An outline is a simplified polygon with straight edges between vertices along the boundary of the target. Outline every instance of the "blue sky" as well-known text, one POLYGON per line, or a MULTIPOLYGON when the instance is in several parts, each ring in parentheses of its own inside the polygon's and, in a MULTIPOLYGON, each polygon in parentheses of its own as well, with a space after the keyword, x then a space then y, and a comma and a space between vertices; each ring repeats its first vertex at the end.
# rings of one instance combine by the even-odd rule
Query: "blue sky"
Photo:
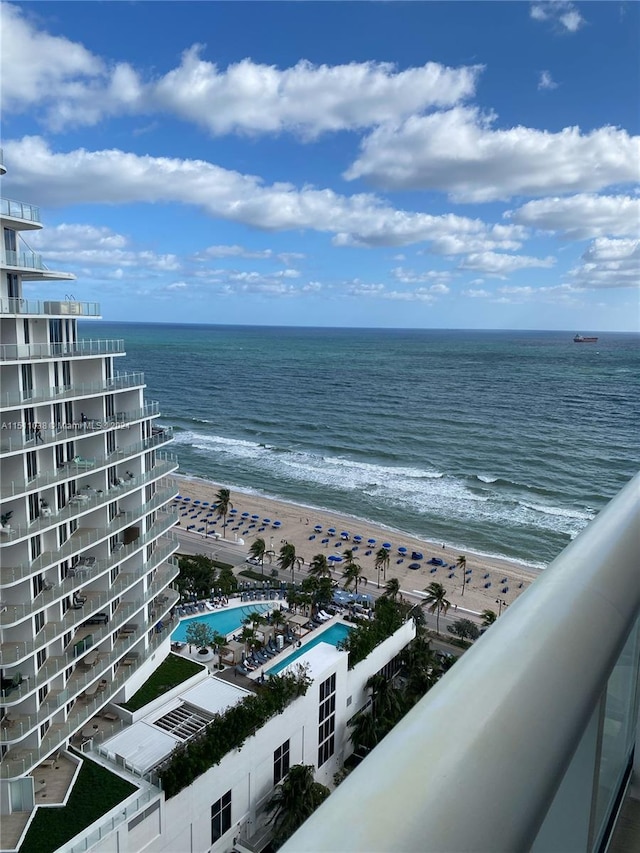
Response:
MULTIPOLYGON (((639 10, 637 2, 557 2, 274 3, 146 2, 2 3, 2 38, 3 196, 41 205, 45 229, 27 239, 50 267, 76 273, 73 293, 76 299, 101 302, 105 320, 373 327, 607 330, 636 331, 639 325, 639 10)), ((51 297, 66 295, 69 284, 47 284, 51 297)))

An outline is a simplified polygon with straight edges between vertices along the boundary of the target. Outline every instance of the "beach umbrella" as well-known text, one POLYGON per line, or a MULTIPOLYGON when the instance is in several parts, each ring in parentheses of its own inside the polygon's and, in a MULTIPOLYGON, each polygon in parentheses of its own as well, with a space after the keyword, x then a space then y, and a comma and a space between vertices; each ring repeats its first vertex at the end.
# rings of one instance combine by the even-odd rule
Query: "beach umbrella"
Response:
POLYGON ((269 518, 263 518, 263 522, 264 524, 268 524, 271 523, 271 519, 269 518))
POLYGON ((241 515, 242 518, 249 518, 249 515, 251 515, 247 512, 243 512, 241 515))
POLYGON ((343 558, 338 555, 333 554, 328 557, 328 560, 333 562, 336 563, 342 562, 343 558))
POLYGON ((383 547, 388 550, 392 548, 392 544, 387 542, 384 542, 382 547, 383 547))
POLYGON ((333 527, 329 527, 327 532, 331 535, 335 535, 336 531, 337 530, 333 527))
POLYGON ((259 515, 255 514, 254 514, 250 516, 253 521, 258 521, 259 519, 259 515))
POLYGON ((409 565, 409 569, 416 570, 420 569, 421 567, 422 566, 418 563, 412 563, 409 565))
POLYGON ((191 498, 189 497, 184 497, 183 500, 185 502, 190 502, 191 500, 191 498))
POLYGON ((343 546, 342 540, 340 540, 335 542, 335 547, 342 548, 343 546))
POLYGON ((360 543, 362 540, 362 536, 360 535, 355 535, 353 538, 355 542, 356 542, 360 543))
POLYGON ((372 546, 376 544, 376 539, 372 538, 370 538, 367 540, 368 544, 372 546))
POLYGON ((328 537, 321 540, 322 545, 323 544, 327 544, 329 541, 328 537))
POLYGON ((344 538, 348 538, 350 534, 349 533, 348 531, 342 531, 340 535, 344 538))
POLYGON ((200 500, 194 500, 193 503, 197 505, 199 505, 201 503, 200 500))
POLYGON ((398 548, 398 552, 404 555, 405 554, 407 553, 407 548, 403 546, 401 546, 398 548))
POLYGON ((315 525, 314 529, 316 532, 320 532, 322 531, 322 527, 320 524, 316 524, 318 525, 315 525))
POLYGON ((235 515, 237 513, 237 509, 233 508, 229 510, 229 514, 231 515, 235 515))
POLYGON ((281 525, 281 521, 277 520, 273 522, 273 527, 275 528, 279 528, 281 525))
POLYGON ((203 501, 202 504, 203 507, 207 507, 209 506, 209 502, 205 501, 203 501))
POLYGON ((183 499, 181 495, 177 495, 175 499, 176 500, 181 500, 183 499))

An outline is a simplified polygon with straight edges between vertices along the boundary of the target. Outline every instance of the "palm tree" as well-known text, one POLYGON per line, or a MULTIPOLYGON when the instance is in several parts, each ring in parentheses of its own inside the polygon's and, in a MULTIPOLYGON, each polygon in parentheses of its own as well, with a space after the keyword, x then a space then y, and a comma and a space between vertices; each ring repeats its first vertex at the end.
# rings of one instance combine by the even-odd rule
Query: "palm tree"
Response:
POLYGON ((493 610, 489 609, 485 609, 481 614, 482 624, 484 628, 488 627, 495 622, 497 618, 497 614, 493 610))
POLYGON ((356 714, 347 724, 353 729, 349 738, 354 747, 354 752, 358 757, 363 757, 376 746, 380 738, 379 728, 372 712, 363 710, 356 714))
POLYGON ((392 578, 387 581, 383 595, 383 596, 388 597, 395 601, 400 592, 400 584, 398 578, 392 578))
POLYGON ((223 538, 225 537, 227 516, 230 510, 233 509, 233 505, 230 499, 230 490, 226 488, 221 488, 216 495, 216 505, 215 510, 218 517, 223 519, 223 538))
POLYGON ((447 593, 442 584, 433 581, 424 591, 428 594, 424 602, 428 607, 429 612, 436 613, 437 623, 437 632, 439 635, 439 617, 441 612, 446 613, 450 607, 450 603, 446 598, 447 593))
POLYGON ((466 556, 460 554, 456 561, 456 567, 461 569, 463 578, 462 591, 461 595, 464 595, 464 593, 466 582, 466 556))
POLYGON ((380 587, 380 572, 382 568, 384 572, 384 578, 386 581, 386 571, 389 565, 390 559, 390 553, 387 548, 381 547, 376 553, 374 565, 378 573, 377 580, 377 586, 380 587))
POLYGON ((266 550, 266 544, 264 538, 259 537, 250 545, 249 551, 250 555, 256 559, 260 559, 262 574, 264 574, 264 558, 266 550))
POLYGON ((294 568, 295 570, 297 560, 295 547, 292 543, 286 542, 281 547, 278 561, 280 568, 285 571, 290 569, 292 574, 291 582, 294 583, 294 568))
POLYGON ((366 577, 362 573, 362 567, 353 560, 348 562, 342 575, 344 582, 344 589, 348 589, 354 583, 356 596, 358 592, 358 586, 361 582, 366 585, 368 582, 366 577))
POLYGON ((266 806, 266 811, 273 814, 269 821, 274 826, 274 840, 277 846, 282 845, 302 824, 329 795, 329 789, 314 780, 314 767, 310 765, 293 765, 283 781, 279 783, 266 806))
POLYGON ((384 675, 377 673, 370 677, 365 686, 372 690, 372 703, 374 716, 383 732, 389 731, 398 720, 401 713, 400 693, 384 675))
POLYGON ((327 558, 325 554, 319 553, 312 558, 309 570, 309 575, 316 577, 319 579, 323 577, 331 578, 331 572, 327 558))

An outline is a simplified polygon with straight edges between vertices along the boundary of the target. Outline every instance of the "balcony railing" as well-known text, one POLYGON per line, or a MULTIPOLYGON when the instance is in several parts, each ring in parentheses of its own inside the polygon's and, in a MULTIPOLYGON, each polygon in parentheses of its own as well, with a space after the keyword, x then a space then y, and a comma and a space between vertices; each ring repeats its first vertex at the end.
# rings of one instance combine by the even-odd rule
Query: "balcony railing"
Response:
POLYGON ((330 796, 281 849, 282 853, 301 852, 386 853, 390 850, 453 853, 462 851, 599 850, 607 820, 616 805, 595 813, 606 776, 607 797, 619 795, 635 738, 637 721, 636 697, 639 656, 636 630, 640 609, 640 501, 640 475, 636 476, 537 579, 330 796), (627 681, 624 703, 620 703, 614 688, 627 681), (619 743, 618 734, 626 725, 631 742, 619 743), (629 648, 628 659, 617 665, 629 648))
MULTIPOLYGON (((19 715, 15 710, 11 712, 13 719, 12 726, 0 729, 0 738, 3 743, 18 742, 36 728, 61 710, 65 704, 77 698, 86 688, 105 675, 118 660, 133 646, 139 642, 158 620, 154 620, 153 624, 144 624, 129 636, 118 638, 113 649, 106 651, 100 650, 99 663, 85 670, 77 667, 82 665, 82 658, 88 650, 83 651, 83 655, 74 659, 75 668, 64 689, 51 692, 48 698, 35 713, 19 715)), ((138 579, 133 575, 120 575, 114 585, 114 591, 122 595, 138 579)), ((169 608, 175 604, 179 595, 172 590, 161 610, 160 621, 169 608)), ((160 581, 164 584, 162 588, 166 589, 175 573, 173 567, 169 566, 165 572, 160 572, 160 581)), ((45 684, 39 671, 37 678, 39 688, 45 684)), ((149 598, 137 600, 143 603, 149 598)), ((118 610, 114 616, 114 620, 119 614, 118 610)))
POLYGON ((166 505, 176 495, 176 486, 172 485, 157 493, 141 507, 133 512, 122 512, 108 524, 101 527, 86 529, 79 528, 55 551, 46 551, 42 553, 35 559, 16 567, 16 573, 35 573, 42 572, 59 562, 79 555, 88 548, 123 531, 127 528, 138 522, 147 514, 166 505))
MULTIPOLYGON (((88 720, 113 699, 126 683, 145 662, 145 658, 140 658, 137 662, 126 668, 119 668, 115 675, 108 683, 106 689, 87 702, 77 703, 72 710, 68 719, 63 724, 53 724, 48 730, 38 748, 22 749, 19 744, 6 753, 0 766, 0 778, 5 779, 23 776, 36 766, 49 754, 85 725, 88 720)), ((147 651, 150 655, 161 645, 168 640, 168 633, 166 631, 154 635, 147 645, 147 651)), ((167 603, 167 610, 174 606, 179 595, 173 590, 166 590, 170 597, 167 603)), ((120 622, 124 624, 134 613, 133 607, 127 607, 120 622)), ((121 646, 118 656, 122 654, 122 648, 129 648, 136 640, 132 640, 128 647, 121 646)))
POLYGON ((0 215, 27 220, 33 222, 40 223, 40 208, 26 203, 6 198, 0 200, 0 215))
POLYGON ((137 421, 156 416, 160 414, 158 401, 150 401, 142 408, 129 411, 118 412, 115 417, 111 417, 100 420, 89 420, 84 423, 79 421, 70 426, 50 427, 41 429, 41 440, 36 444, 35 437, 32 432, 29 438, 21 429, 16 437, 1 434, 0 450, 5 453, 19 452, 25 449, 35 450, 47 445, 58 443, 65 443, 72 440, 81 440, 95 434, 115 428, 123 428, 137 421))
MULTIPOLYGON (((48 485, 55 485, 78 476, 85 476, 128 459, 136 455, 161 446, 172 441, 173 435, 171 428, 167 428, 149 438, 101 457, 95 457, 91 459, 72 460, 66 463, 59 469, 46 471, 31 479, 24 479, 5 482, 0 487, 0 493, 3 498, 16 497, 26 493, 36 491, 48 485)), ((171 454, 165 454, 157 458, 171 459, 176 457, 171 454)))
POLYGON ((121 390, 144 386, 144 374, 139 372, 132 373, 117 373, 114 378, 90 383, 80 383, 69 386, 48 386, 44 388, 8 392, 0 396, 0 408, 8 408, 21 406, 25 404, 31 405, 44 402, 59 402, 66 399, 108 393, 121 390))
MULTIPOLYGON (((169 461, 163 459, 142 475, 125 480, 119 485, 112 485, 108 490, 84 495, 80 492, 82 503, 69 502, 57 513, 46 516, 42 515, 30 525, 11 525, 11 531, 0 533, 0 546, 9 543, 13 543, 27 536, 42 532, 65 521, 75 518, 80 518, 91 510, 109 503, 117 498, 121 498, 148 483, 158 480, 177 468, 177 459, 169 461)), ((11 578, 8 573, 12 570, 3 566, 3 583, 7 584, 22 579, 22 573, 11 578)), ((171 486, 175 485, 171 480, 171 486)))
MULTIPOLYGON (((0 647, 0 658, 2 666, 10 666, 20 662, 57 639, 71 629, 77 629, 86 619, 90 618, 92 612, 99 612, 103 604, 99 603, 91 605, 90 611, 82 614, 75 610, 67 611, 62 619, 54 623, 48 623, 31 641, 20 640, 12 641, 6 638, 0 647)), ((113 622, 101 628, 97 625, 92 633, 97 644, 115 628, 113 622)), ((110 592, 106 603, 116 596, 110 592)))
MULTIPOLYGON (((168 533, 175 524, 177 519, 176 515, 172 513, 162 513, 160 517, 154 524, 147 533, 118 551, 112 553, 107 559, 99 561, 92 570, 92 577, 97 577, 107 570, 122 562, 142 547, 161 537, 167 537, 168 533)), ((0 661, 3 666, 11 666, 26 658, 35 651, 51 642, 56 636, 58 632, 54 630, 48 632, 46 636, 41 631, 34 640, 26 641, 5 641, 0 647, 0 661)), ((16 692, 11 692, 11 699, 24 695, 26 688, 20 693, 21 688, 16 692)), ((84 578, 83 583, 71 588, 76 589, 86 586, 87 578, 84 578)), ((102 632, 97 630, 93 634, 107 635, 110 631, 106 629, 102 632)), ((175 544, 174 540, 170 538, 171 543, 175 544)), ((94 609, 95 610, 99 609, 100 604, 94 609)), ((83 621, 78 617, 78 621, 83 621)))
MULTIPOLYGON (((83 853, 111 836, 118 827, 130 820, 136 815, 154 799, 161 794, 154 786, 147 789, 140 791, 132 801, 125 804, 121 803, 117 811, 109 817, 101 819, 98 826, 94 826, 82 837, 78 837, 73 846, 67 848, 65 853, 83 853)), ((105 844, 105 848, 109 846, 105 844)))
POLYGON ((68 301, 52 301, 30 300, 19 298, 1 298, 0 303, 0 313, 11 315, 26 315, 69 316, 100 317, 100 307, 99 303, 68 301))
POLYGON ((45 270, 47 269, 43 262, 41 254, 30 251, 24 251, 0 250, 0 266, 5 267, 15 267, 29 269, 45 270))
POLYGON ((12 361, 57 358, 68 359, 78 357, 110 355, 124 353, 124 340, 83 340, 72 343, 67 342, 55 343, 5 344, 0 346, 0 361, 12 361))

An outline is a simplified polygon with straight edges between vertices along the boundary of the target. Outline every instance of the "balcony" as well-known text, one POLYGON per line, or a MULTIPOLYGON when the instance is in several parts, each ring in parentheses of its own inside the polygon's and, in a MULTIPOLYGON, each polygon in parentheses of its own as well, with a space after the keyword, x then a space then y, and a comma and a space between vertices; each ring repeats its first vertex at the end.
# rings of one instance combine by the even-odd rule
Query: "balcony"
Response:
MULTIPOLYGON (((108 524, 102 527, 94 528, 78 528, 69 537, 56 551, 46 551, 40 554, 37 558, 17 567, 8 569, 7 576, 12 572, 16 575, 27 577, 31 574, 42 572, 62 561, 77 556, 88 548, 122 532, 141 520, 147 514, 166 505, 177 493, 177 486, 173 485, 153 495, 152 499, 133 512, 122 512, 108 524)), ((2 623, 6 626, 7 622, 5 618, 2 623)), ((173 514, 176 520, 178 514, 173 514)))
MULTIPOLYGON (((30 300, 19 298, 1 298, 0 303, 0 314, 12 316, 21 315, 38 315, 67 317, 72 316, 96 318, 100 316, 100 308, 99 303, 90 303, 71 301, 50 301, 30 300)), ((8 253, 16 255, 18 253, 8 253)), ((44 270, 44 266, 39 268, 44 270)), ((2 260, 0 255, 0 264, 2 260)))
MULTIPOLYGON (((87 475, 131 458, 137 455, 159 447, 172 441, 173 435, 171 428, 167 428, 149 438, 101 457, 96 457, 91 459, 71 460, 58 469, 46 471, 33 478, 11 481, 1 484, 0 493, 3 498, 17 497, 27 493, 37 491, 46 486, 59 484, 67 480, 87 475)), ((177 458, 172 454, 166 453, 158 457, 169 461, 177 458)))
POLYGON ((46 271, 47 267, 43 264, 42 256, 38 253, 30 251, 24 251, 0 250, 0 267, 7 268, 14 268, 30 270, 37 270, 46 271))
POLYGON ((332 794, 280 850, 284 853, 305 850, 379 853, 426 850, 440 853, 578 850, 590 853, 606 848, 607 836, 632 768, 638 717, 638 673, 640 657, 640 540, 640 475, 635 477, 537 579, 332 794))
POLYGON ((62 358, 66 359, 86 357, 125 354, 124 341, 120 340, 82 340, 75 343, 44 343, 22 344, 6 344, 0 346, 0 362, 9 362, 27 360, 62 358))
MULTIPOLYGON (((74 670, 63 690, 51 690, 37 712, 32 714, 20 714, 15 711, 11 711, 12 721, 10 726, 0 729, 0 738, 2 743, 17 743, 25 737, 34 729, 63 709, 67 703, 78 698, 80 694, 98 680, 109 675, 112 666, 127 654, 145 635, 154 626, 147 623, 140 626, 136 631, 117 638, 112 650, 100 650, 97 664, 88 667, 82 663, 83 657, 91 649, 96 649, 98 642, 94 644, 73 660, 74 670)), ((171 590, 158 618, 160 622, 178 600, 180 594, 171 590)), ((166 589, 176 573, 173 566, 168 566, 166 572, 160 572, 160 581, 164 584, 162 588, 166 589)), ((120 589, 114 591, 122 593, 126 591, 127 579, 120 575, 118 579, 120 589)), ((120 620, 120 608, 112 617, 112 630, 120 620)), ((45 682, 40 671, 37 677, 38 688, 44 686, 45 682)), ((137 580, 134 576, 127 576, 129 586, 137 580)), ((150 599, 137 599, 141 605, 150 599)), ((130 613, 125 621, 132 617, 130 613)), ((61 658, 55 659, 61 663, 61 658)))
POLYGON ((45 402, 58 402, 72 398, 103 394, 138 387, 144 387, 144 374, 137 372, 132 373, 117 373, 114 378, 91 383, 81 383, 69 386, 48 386, 42 389, 31 389, 6 393, 0 396, 0 409, 16 408, 25 404, 32 405, 45 402))
MULTIPOLYGON (((96 508, 107 504, 116 498, 120 498, 134 491, 141 486, 158 480, 177 469, 177 461, 168 461, 162 460, 147 472, 139 476, 124 481, 121 485, 111 486, 108 490, 85 495, 81 491, 76 501, 70 502, 57 513, 46 516, 42 515, 31 524, 12 526, 10 532, 6 531, 0 534, 0 547, 7 544, 12 544, 28 536, 42 532, 63 522, 74 518, 78 518, 96 508)), ((9 576, 10 569, 4 566, 3 585, 9 585, 20 580, 25 576, 20 573, 13 577, 9 576)))
POLYGON ((30 222, 40 224, 40 208, 26 203, 10 199, 2 198, 0 201, 0 217, 10 217, 16 219, 21 219, 30 222))
POLYGON ((158 401, 150 401, 143 408, 130 411, 118 412, 115 417, 98 420, 89 420, 85 423, 80 422, 66 427, 46 427, 42 429, 41 434, 42 440, 36 444, 35 437, 28 437, 21 429, 17 437, 5 436, 0 444, 0 450, 6 454, 20 452, 26 449, 35 450, 47 445, 79 440, 115 428, 124 428, 136 422, 147 418, 156 417, 160 414, 158 401))
MULTIPOLYGON (((3 761, 0 767, 0 778, 5 779, 17 778, 28 773, 54 750, 58 748, 102 708, 114 699, 122 688, 145 660, 141 658, 127 667, 120 667, 113 678, 107 684, 106 689, 89 701, 77 702, 64 723, 51 725, 38 748, 22 749, 19 744, 11 748, 3 757, 3 761)), ((147 653, 151 654, 170 638, 167 631, 153 635, 147 646, 147 653)), ((123 656, 141 637, 131 638, 118 651, 118 656, 123 656)), ((168 590, 169 596, 166 613, 178 599, 178 594, 172 590, 168 590)), ((124 621, 132 617, 130 612, 124 621)), ((99 677, 99 673, 94 676, 94 680, 99 677)))
MULTIPOLYGON (((93 570, 93 576, 97 577, 120 563, 144 546, 161 537, 167 537, 171 543, 173 550, 177 550, 177 541, 167 535, 176 522, 176 516, 171 513, 162 513, 162 517, 150 529, 148 533, 113 554, 108 558, 97 563, 93 570)), ((53 630, 48 631, 46 636, 42 631, 31 641, 7 641, 0 645, 0 661, 2 666, 11 666, 25 659, 31 654, 51 642, 64 628, 56 629, 54 625, 59 623, 49 623, 53 630)), ((83 588, 86 584, 86 577, 79 583, 69 583, 68 577, 61 585, 62 590, 73 590, 83 588)), ((29 692, 28 688, 22 685, 17 690, 11 693, 7 700, 12 702, 16 699, 20 699, 29 692)), ((106 636, 110 631, 101 629, 93 633, 106 636)), ((52 598, 56 599, 62 597, 62 591, 58 591, 52 598)), ((76 619, 71 621, 81 622, 84 617, 76 615, 76 619)), ((91 606, 95 612, 101 608, 99 604, 94 607, 92 602, 91 606)))

